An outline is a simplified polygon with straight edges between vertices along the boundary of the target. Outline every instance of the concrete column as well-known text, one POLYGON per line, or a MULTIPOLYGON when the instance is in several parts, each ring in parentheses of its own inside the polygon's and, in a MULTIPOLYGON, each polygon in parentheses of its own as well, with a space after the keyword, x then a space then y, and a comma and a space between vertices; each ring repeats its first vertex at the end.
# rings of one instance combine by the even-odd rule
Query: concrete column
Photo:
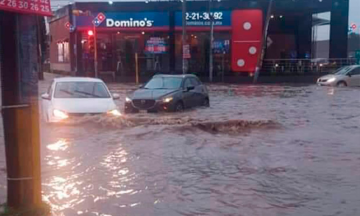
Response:
POLYGON ((331 13, 330 34, 330 51, 329 58, 347 58, 348 31, 349 8, 349 0, 333 0, 332 3, 331 13))
POLYGON ((299 17, 298 23, 297 36, 297 42, 298 58, 304 59, 306 55, 306 53, 311 53, 312 27, 312 14, 304 14, 303 16, 299 17))

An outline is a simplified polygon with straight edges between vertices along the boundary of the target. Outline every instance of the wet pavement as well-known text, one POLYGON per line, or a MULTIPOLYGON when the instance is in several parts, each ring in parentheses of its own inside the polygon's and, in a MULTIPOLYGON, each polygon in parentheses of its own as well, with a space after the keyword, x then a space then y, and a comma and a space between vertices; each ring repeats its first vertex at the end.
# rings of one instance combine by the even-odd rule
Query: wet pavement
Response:
MULTIPOLYGON (((96 216, 145 215, 153 216, 158 215, 187 215, 300 216, 306 215, 319 216, 355 216, 360 214, 360 88, 325 88, 312 85, 308 86, 266 85, 253 86, 245 85, 210 85, 209 89, 211 94, 211 107, 197 109, 175 114, 143 114, 127 115, 120 119, 104 118, 89 118, 75 124, 50 126, 41 123, 43 197, 52 207, 54 216, 92 215, 96 216)), ((5 201, 5 182, 3 145, 0 145, 0 203, 5 201)), ((123 96, 117 102, 121 108, 126 93, 133 85, 110 84, 110 90, 123 96)), ((41 83, 40 88, 43 92, 47 87, 49 81, 41 83)))

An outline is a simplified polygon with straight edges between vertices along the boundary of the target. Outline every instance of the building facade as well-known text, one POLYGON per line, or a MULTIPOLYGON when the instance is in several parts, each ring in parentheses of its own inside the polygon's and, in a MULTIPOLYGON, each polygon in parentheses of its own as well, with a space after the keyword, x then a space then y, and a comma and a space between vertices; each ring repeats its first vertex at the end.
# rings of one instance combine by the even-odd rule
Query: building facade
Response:
POLYGON ((210 13, 213 18, 214 30, 213 53, 214 77, 227 76, 247 75, 254 72, 257 65, 262 65, 262 74, 270 73, 276 67, 280 66, 284 70, 294 70, 299 67, 295 61, 301 59, 303 68, 305 64, 310 68, 311 59, 316 58, 315 49, 314 27, 325 24, 329 26, 328 37, 328 58, 335 59, 348 59, 349 15, 349 0, 302 0, 286 1, 274 0, 273 5, 269 5, 270 0, 252 0, 234 1, 223 1, 191 1, 187 2, 186 23, 187 36, 185 49, 187 50, 186 56, 183 56, 182 31, 182 10, 180 1, 158 2, 116 2, 112 4, 104 3, 76 3, 58 10, 50 21, 50 61, 52 70, 66 72, 76 76, 94 75, 94 51, 93 35, 96 32, 99 73, 114 72, 118 79, 135 76, 137 66, 141 76, 148 77, 156 73, 181 73, 183 57, 188 58, 188 71, 204 77, 209 74, 210 28, 210 13), (330 19, 325 21, 314 14, 330 13, 330 19), (290 62, 293 66, 286 67, 284 61, 290 62), (263 52, 263 64, 259 64, 263 52), (94 30, 94 19, 97 26, 94 30), (272 62, 269 70, 269 62, 272 62))

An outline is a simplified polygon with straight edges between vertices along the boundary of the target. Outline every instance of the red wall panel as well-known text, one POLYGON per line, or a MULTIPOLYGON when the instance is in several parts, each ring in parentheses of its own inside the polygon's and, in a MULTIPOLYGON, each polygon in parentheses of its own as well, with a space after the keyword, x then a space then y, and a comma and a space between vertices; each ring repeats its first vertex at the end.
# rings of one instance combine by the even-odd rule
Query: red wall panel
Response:
POLYGON ((232 12, 232 70, 236 72, 252 72, 256 69, 257 60, 260 55, 263 35, 263 12, 260 10, 253 9, 255 10, 236 10, 232 12))

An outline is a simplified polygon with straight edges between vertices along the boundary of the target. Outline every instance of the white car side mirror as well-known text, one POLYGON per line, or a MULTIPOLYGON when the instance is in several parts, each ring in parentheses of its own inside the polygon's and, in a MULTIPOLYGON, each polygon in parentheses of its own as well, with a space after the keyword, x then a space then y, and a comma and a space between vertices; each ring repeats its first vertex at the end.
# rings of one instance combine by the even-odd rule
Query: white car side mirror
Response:
POLYGON ((47 93, 45 93, 41 95, 41 98, 45 100, 50 100, 51 99, 49 94, 47 93))
POLYGON ((113 93, 113 99, 116 100, 120 99, 120 95, 115 93, 114 95, 113 93))

